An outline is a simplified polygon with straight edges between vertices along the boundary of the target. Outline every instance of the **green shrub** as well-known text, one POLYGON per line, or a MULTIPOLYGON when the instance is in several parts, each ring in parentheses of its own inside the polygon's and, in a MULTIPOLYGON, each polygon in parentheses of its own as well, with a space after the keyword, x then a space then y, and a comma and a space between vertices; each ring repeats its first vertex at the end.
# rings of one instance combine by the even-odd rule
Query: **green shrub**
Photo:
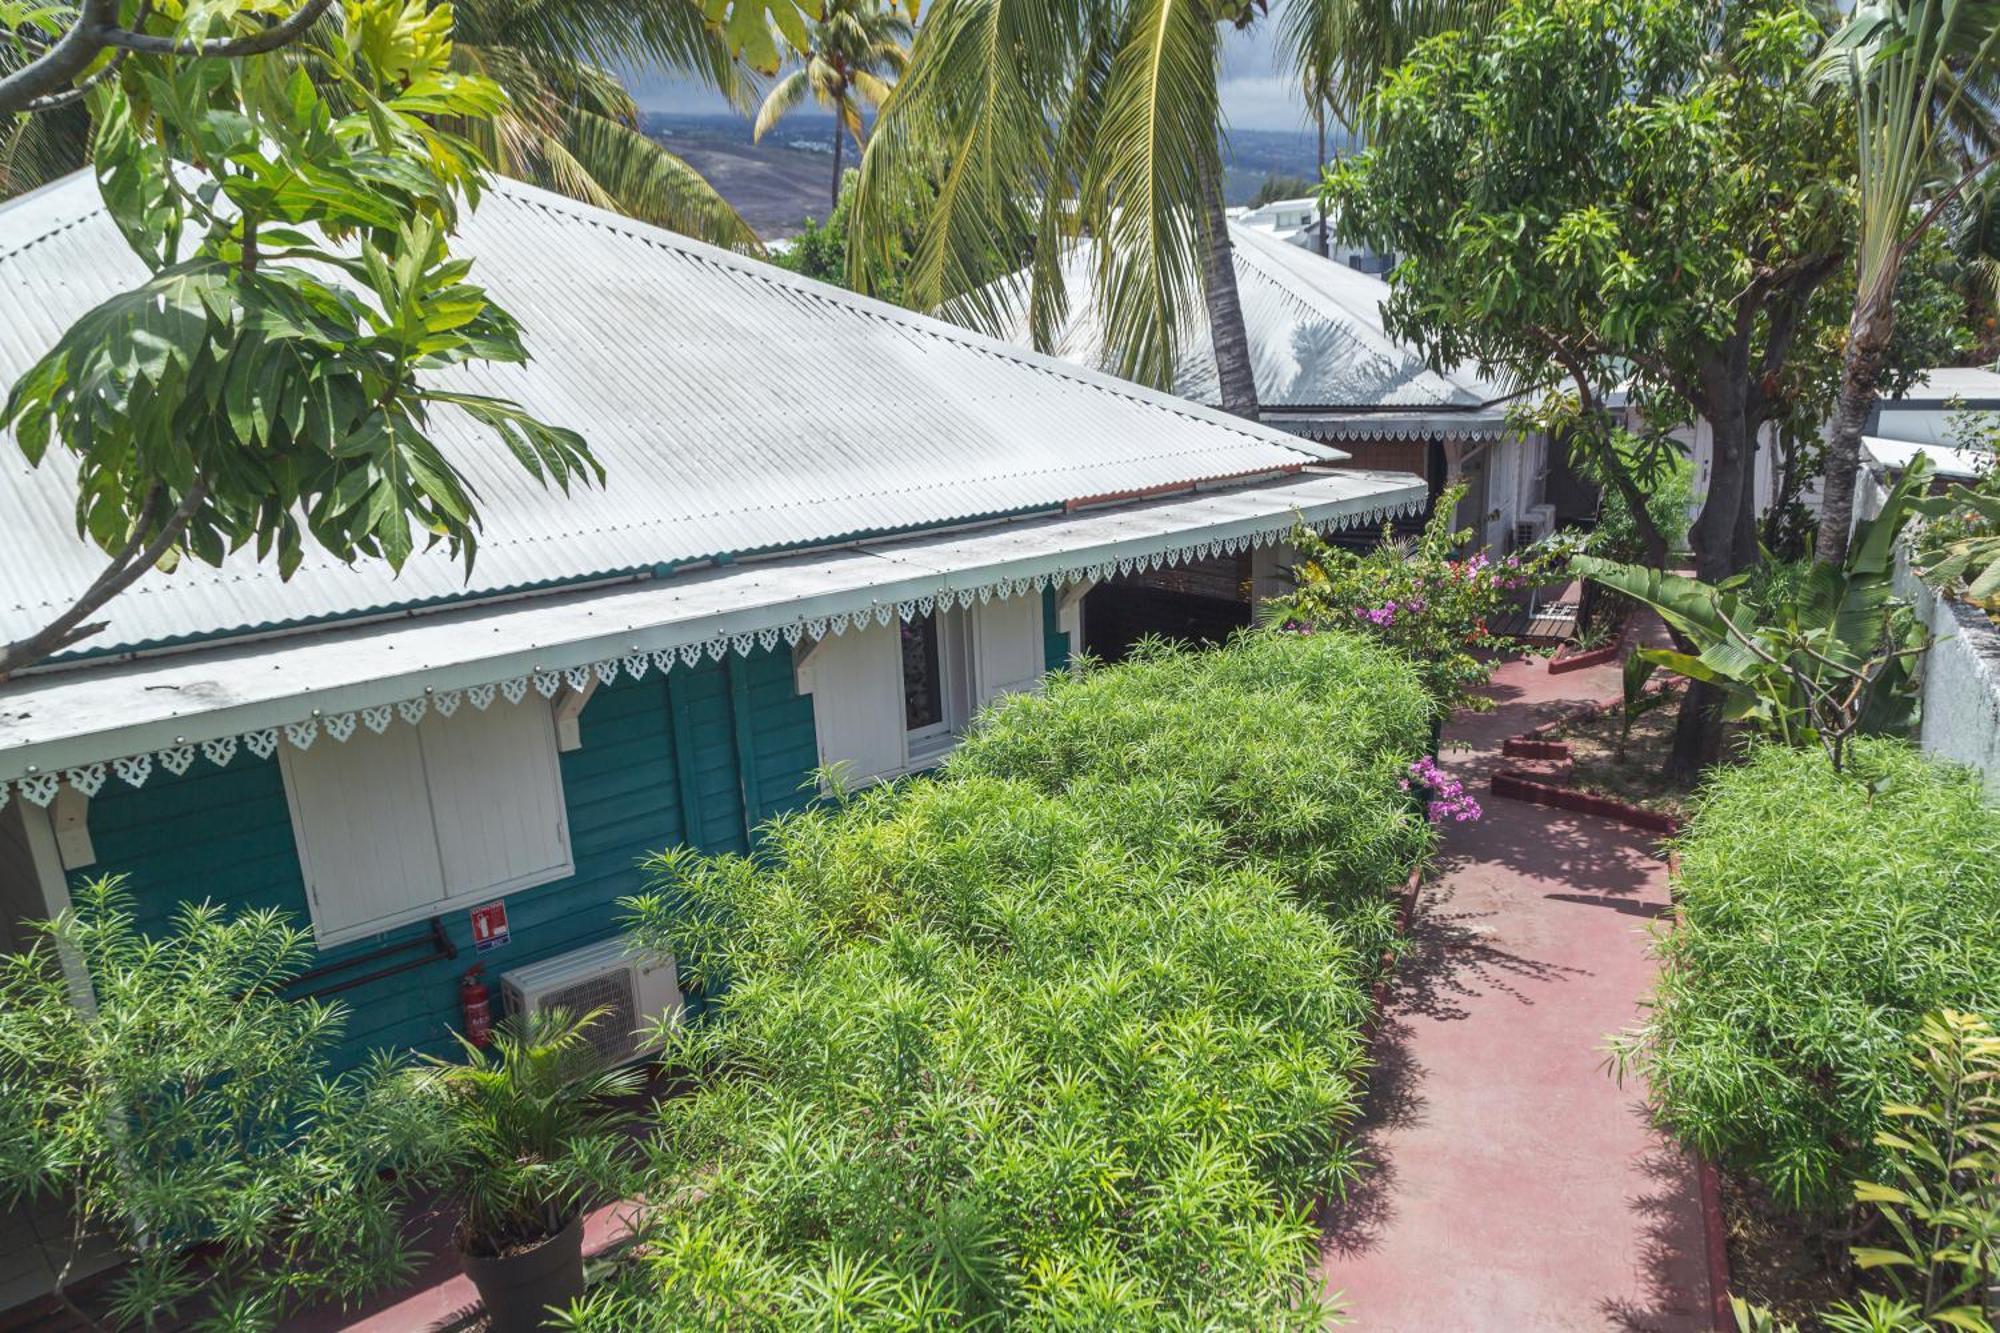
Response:
POLYGON ((649 1172, 653 1210, 641 1258, 576 1316, 580 1328, 940 1327, 1099 1328, 1322 1328, 1328 1312, 1309 1271, 1316 1233, 1306 1210, 1358 1169, 1341 1131, 1358 1110, 1371 979, 1387 929, 1383 890, 1428 846, 1429 829, 1395 781, 1427 740, 1428 708, 1408 670, 1357 638, 1265 635, 1204 655, 1148 653, 996 709, 938 779, 878 788, 771 824, 758 859, 661 856, 659 893, 634 903, 640 934, 675 949, 716 998, 714 1017, 675 1034, 670 1056, 699 1075, 692 1095, 663 1104, 649 1172))
POLYGON ((1043 695, 1019 697, 991 714, 950 760, 950 772, 1022 779, 1049 793, 1081 793, 1109 786, 1181 814, 1220 823, 1234 855, 1253 857, 1296 890, 1344 919, 1357 910, 1386 933, 1389 913, 1378 890, 1402 877, 1424 844, 1423 822, 1398 785, 1427 741, 1433 707, 1409 665, 1355 631, 1296 635, 1278 632, 1242 636, 1225 652, 1186 653, 1149 643, 1118 668, 1053 680, 1043 695))
POLYGON ((1847 1197, 1847 1178, 1881 1170, 1875 1139, 1884 1103, 1915 1101, 1918 1090, 1904 1051, 1927 1011, 1948 1008, 1991 1011, 2000 1006, 2000 824, 1972 775, 1931 761, 1901 742, 1861 737, 1853 743, 1847 775, 1836 776, 1820 752, 1767 746, 1712 779, 1680 841, 1682 927, 1662 938, 1665 968, 1651 1019, 1627 1038, 1624 1054, 1646 1072, 1665 1124, 1704 1154, 1754 1175, 1795 1207, 1830 1207, 1847 1197))

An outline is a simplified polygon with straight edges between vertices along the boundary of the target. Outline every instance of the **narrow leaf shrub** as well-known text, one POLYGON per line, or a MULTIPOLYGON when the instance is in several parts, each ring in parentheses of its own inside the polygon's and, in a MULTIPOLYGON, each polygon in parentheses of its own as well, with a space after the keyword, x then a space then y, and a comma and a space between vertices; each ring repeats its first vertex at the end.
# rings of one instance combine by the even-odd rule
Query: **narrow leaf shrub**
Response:
POLYGON ((769 825, 759 858, 658 857, 659 892, 634 902, 639 934, 674 950, 716 999, 713 1017, 675 1034, 670 1056, 690 1069, 696 1090, 660 1106, 641 1256, 572 1318, 578 1328, 1322 1328, 1329 1312, 1308 1272, 1315 1234, 1306 1209, 1357 1170, 1342 1133, 1361 1095, 1369 983, 1388 929, 1384 892, 1430 844, 1430 827, 1395 781, 1428 740, 1428 704, 1408 668, 1356 637, 1267 635, 1200 656, 1150 652, 996 709, 939 778, 880 788, 769 825))
POLYGON ((1820 752, 1766 746, 1711 781, 1680 841, 1682 927, 1661 937, 1665 967, 1651 1020, 1626 1039, 1625 1053, 1646 1072, 1666 1125, 1700 1151, 1762 1179, 1778 1198, 1801 1208, 1830 1208, 1846 1200, 1850 1176, 1878 1176, 1883 1105, 1918 1100, 1906 1044, 1930 1010, 2000 1008, 2000 820, 1970 773, 1931 761, 1901 741, 1856 739, 1847 775, 1836 775, 1820 752))

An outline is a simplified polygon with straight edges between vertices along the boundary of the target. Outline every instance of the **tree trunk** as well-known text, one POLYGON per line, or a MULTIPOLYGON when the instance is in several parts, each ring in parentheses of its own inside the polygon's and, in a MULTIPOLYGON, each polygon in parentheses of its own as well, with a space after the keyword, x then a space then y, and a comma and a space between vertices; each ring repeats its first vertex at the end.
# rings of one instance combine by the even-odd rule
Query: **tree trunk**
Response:
MULTIPOLYGON (((1326 203, 1322 194, 1317 200, 1316 250, 1322 258, 1330 257, 1326 203)), ((1325 128, 1325 108, 1323 102, 1315 102, 1315 114, 1318 160, 1323 173, 1326 163, 1325 128)))
MULTIPOLYGON (((1755 526, 1747 517, 1754 485, 1755 441, 1750 437, 1746 419, 1748 339, 1737 338, 1701 371, 1702 401, 1697 405, 1712 429, 1711 469, 1707 494, 1690 534, 1698 579, 1714 585, 1746 568, 1756 560, 1755 526)), ((1691 681, 1677 720, 1673 748, 1665 769, 1668 778, 1689 783, 1721 756, 1723 692, 1713 687, 1691 681)))
POLYGON ((1875 406, 1875 391, 1894 330, 1895 313, 1892 298, 1896 276, 1891 272, 1870 289, 1873 294, 1857 303, 1843 360, 1842 379, 1832 432, 1826 447, 1820 524, 1815 554, 1818 562, 1840 567, 1847 559, 1861 440, 1875 406))
POLYGON ((833 165, 829 217, 831 221, 832 213, 838 206, 842 180, 843 150, 843 123, 837 107, 833 135, 833 165))
POLYGON ((1228 233, 1219 166, 1212 164, 1206 173, 1204 243, 1204 293, 1218 375, 1222 410, 1254 421, 1259 418, 1259 403, 1228 233))

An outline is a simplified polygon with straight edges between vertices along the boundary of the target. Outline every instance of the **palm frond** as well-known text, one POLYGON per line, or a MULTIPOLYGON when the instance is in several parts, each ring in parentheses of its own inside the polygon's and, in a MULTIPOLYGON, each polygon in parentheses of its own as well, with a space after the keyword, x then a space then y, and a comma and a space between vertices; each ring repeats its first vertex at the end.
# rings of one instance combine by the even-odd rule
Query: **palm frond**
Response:
MULTIPOLYGON (((883 105, 863 159, 850 220, 850 275, 859 284, 895 256, 906 222, 918 220, 918 237, 904 272, 903 298, 918 308, 942 310, 972 327, 998 333, 1008 320, 1014 268, 1053 216, 1071 208, 1076 181, 1056 172, 1056 148, 1063 131, 1048 112, 1065 105, 1080 57, 1102 26, 1102 6, 1087 0, 939 0, 916 38, 905 75, 883 105)), ((1032 285, 1061 282, 1059 263, 1049 262, 1053 247, 1038 247, 1032 285)))
POLYGON ((1419 42, 1446 32, 1482 30, 1503 7, 1500 0, 1288 0, 1277 13, 1277 50, 1281 63, 1299 76, 1309 102, 1319 100, 1349 127, 1357 124, 1364 99, 1387 71, 1404 60, 1419 42))
POLYGON ((785 75, 767 93, 758 111, 753 127, 753 141, 759 141, 780 120, 803 103, 812 91, 808 71, 802 68, 785 75))
POLYGON ((610 206, 629 216, 741 252, 761 254, 762 246, 754 230, 697 171, 658 143, 633 128, 602 116, 579 111, 570 114, 563 146, 612 202, 610 206))
POLYGON ((51 111, 0 120, 0 200, 37 188, 83 166, 88 159, 89 123, 86 109, 81 103, 51 111))
POLYGON ((1196 0, 1140 0, 1133 12, 1130 34, 1111 71, 1097 144, 1083 193, 1085 216, 1095 233, 1099 312, 1116 373, 1162 388, 1172 386, 1185 327, 1199 307, 1202 291, 1200 259, 1207 191, 1221 170, 1217 146, 1219 43, 1217 26, 1196 0))
POLYGON ((562 60, 602 67, 662 67, 690 75, 724 93, 736 106, 746 106, 755 88, 720 32, 707 22, 698 0, 656 0, 636 5, 627 0, 455 0, 454 9, 457 40, 464 44, 513 46, 562 60))

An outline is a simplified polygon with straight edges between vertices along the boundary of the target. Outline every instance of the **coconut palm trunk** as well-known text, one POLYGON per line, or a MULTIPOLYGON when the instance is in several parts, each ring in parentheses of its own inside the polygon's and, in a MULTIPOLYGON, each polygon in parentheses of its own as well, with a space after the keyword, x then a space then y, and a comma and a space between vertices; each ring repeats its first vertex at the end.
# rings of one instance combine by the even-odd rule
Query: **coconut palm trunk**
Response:
POLYGON ((838 208, 843 166, 843 133, 844 127, 840 114, 836 111, 833 135, 833 161, 829 219, 832 215, 831 210, 838 208))
POLYGON ((1235 272, 1218 165, 1211 165, 1205 174, 1205 224, 1203 230, 1204 294, 1218 376, 1222 410, 1255 421, 1259 416, 1259 402, 1235 272))
MULTIPOLYGON (((1316 248, 1322 258, 1330 257, 1327 208, 1323 195, 1317 202, 1316 248)), ((1325 104, 1321 101, 1316 101, 1314 111, 1317 136, 1317 161, 1323 173, 1326 163, 1325 104)))
POLYGON ((1894 5, 1857 7, 1818 60, 1822 76, 1846 84, 1855 100, 1861 216, 1856 262, 1858 281, 1833 428, 1826 451, 1815 558, 1837 568, 1847 559, 1861 439, 1874 410, 1876 389, 1895 328, 1894 294, 1903 259, 1922 235, 1997 159, 1992 95, 2000 76, 2000 23, 1989 0, 1906 0, 1894 5), (1958 182, 1935 195, 1925 188, 1942 165, 1958 182))

